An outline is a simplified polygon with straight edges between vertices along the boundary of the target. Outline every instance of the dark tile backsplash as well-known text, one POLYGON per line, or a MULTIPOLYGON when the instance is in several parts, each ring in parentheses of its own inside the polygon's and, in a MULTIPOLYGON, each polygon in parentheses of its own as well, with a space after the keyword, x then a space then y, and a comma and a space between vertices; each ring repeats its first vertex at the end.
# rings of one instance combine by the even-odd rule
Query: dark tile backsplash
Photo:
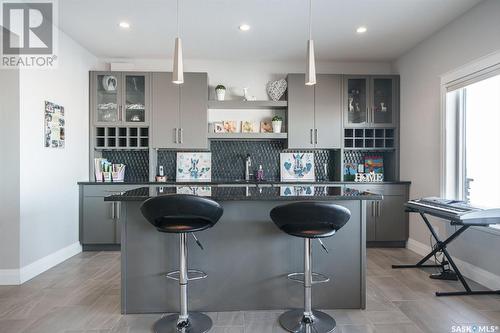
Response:
MULTIPOLYGON (((212 152, 212 181, 231 181, 244 178, 245 166, 245 156, 250 153, 252 160, 252 172, 255 175, 259 165, 262 165, 264 172, 264 176, 266 180, 280 180, 279 162, 280 158, 280 152, 315 152, 315 171, 317 180, 326 180, 324 169, 324 164, 327 163, 328 167, 328 180, 340 180, 340 173, 339 169, 340 157, 340 152, 332 150, 289 150, 285 149, 285 142, 280 140, 258 141, 211 141, 210 151, 212 152)), ((166 176, 170 179, 175 179, 176 155, 177 151, 171 150, 158 150, 158 165, 163 165, 166 176)))
POLYGON ((149 179, 148 173, 149 173, 149 150, 103 150, 102 153, 102 157, 107 159, 112 163, 121 163, 126 165, 125 174, 125 182, 147 182, 149 179))

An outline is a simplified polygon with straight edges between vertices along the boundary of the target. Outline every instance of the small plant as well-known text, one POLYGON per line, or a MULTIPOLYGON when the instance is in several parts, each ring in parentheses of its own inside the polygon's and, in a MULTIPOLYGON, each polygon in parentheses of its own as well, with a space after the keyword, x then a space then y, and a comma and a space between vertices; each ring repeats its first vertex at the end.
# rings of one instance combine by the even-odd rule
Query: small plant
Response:
POLYGON ((215 89, 216 90, 226 90, 226 87, 223 85, 217 85, 215 89))
POLYGON ((284 119, 280 116, 274 116, 272 119, 272 121, 281 121, 284 119))

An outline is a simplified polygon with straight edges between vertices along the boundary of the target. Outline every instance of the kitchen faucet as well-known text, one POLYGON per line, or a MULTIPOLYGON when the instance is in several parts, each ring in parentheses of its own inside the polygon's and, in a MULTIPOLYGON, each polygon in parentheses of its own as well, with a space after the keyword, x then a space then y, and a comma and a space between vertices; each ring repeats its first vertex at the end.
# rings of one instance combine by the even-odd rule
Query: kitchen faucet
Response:
POLYGON ((252 174, 250 171, 252 164, 252 162, 250 154, 247 154, 245 161, 245 180, 248 181, 249 181, 252 174))

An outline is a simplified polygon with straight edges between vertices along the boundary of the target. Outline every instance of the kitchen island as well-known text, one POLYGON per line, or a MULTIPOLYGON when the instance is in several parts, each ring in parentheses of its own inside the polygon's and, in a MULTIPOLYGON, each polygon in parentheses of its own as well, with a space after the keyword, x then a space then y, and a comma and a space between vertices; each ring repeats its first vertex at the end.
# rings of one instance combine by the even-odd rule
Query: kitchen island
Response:
POLYGON ((224 209, 224 215, 214 227, 196 234, 206 249, 202 251, 190 236, 188 268, 202 270, 208 274, 208 279, 190 282, 189 308, 194 311, 226 311, 283 309, 303 306, 303 290, 300 285, 286 278, 287 273, 303 271, 303 241, 280 231, 270 220, 269 213, 272 208, 288 201, 316 200, 321 201, 332 201, 349 209, 352 215, 348 223, 335 235, 323 240, 330 253, 324 252, 318 242, 313 242, 313 270, 329 276, 330 282, 313 287, 313 303, 315 308, 322 309, 348 308, 353 309, 365 308, 366 200, 381 200, 382 196, 349 189, 346 185, 248 185, 185 185, 172 185, 143 187, 106 197, 106 201, 122 201, 121 235, 122 269, 122 313, 178 312, 178 284, 164 277, 166 273, 178 269, 178 235, 159 233, 141 214, 139 208, 142 202, 150 197, 175 193, 194 194, 208 197, 220 203, 224 209))

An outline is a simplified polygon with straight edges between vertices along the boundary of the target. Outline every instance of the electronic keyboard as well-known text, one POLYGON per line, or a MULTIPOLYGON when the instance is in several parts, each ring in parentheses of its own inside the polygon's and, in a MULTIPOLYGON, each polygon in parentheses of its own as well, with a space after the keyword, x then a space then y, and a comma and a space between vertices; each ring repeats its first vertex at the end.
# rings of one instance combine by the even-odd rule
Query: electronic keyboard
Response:
POLYGON ((493 224, 500 224, 500 209, 484 209, 473 206, 463 201, 444 199, 433 197, 411 200, 404 206, 410 211, 419 212, 445 219, 450 220, 451 224, 456 225, 487 226, 493 224))

